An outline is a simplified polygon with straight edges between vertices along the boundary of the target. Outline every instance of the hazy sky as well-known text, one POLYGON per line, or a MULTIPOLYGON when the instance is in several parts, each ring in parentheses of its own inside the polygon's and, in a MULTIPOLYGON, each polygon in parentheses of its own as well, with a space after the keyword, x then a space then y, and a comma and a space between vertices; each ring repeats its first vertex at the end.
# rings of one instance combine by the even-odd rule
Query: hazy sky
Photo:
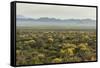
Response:
POLYGON ((92 7, 83 7, 69 6, 65 6, 53 5, 49 5, 35 4, 21 3, 17 3, 17 15, 22 15, 28 17, 34 18, 47 17, 51 18, 64 19, 71 19, 69 18, 78 19, 84 19, 88 18, 92 19, 96 19, 96 8, 92 7))

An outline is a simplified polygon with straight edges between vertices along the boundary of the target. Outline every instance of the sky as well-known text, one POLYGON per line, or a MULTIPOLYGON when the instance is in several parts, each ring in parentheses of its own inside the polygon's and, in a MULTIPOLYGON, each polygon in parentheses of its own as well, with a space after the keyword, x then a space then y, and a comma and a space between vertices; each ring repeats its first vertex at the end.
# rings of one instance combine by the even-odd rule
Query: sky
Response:
POLYGON ((96 8, 94 7, 82 7, 78 6, 80 7, 72 6, 66 6, 52 5, 37 4, 20 3, 17 3, 16 8, 17 15, 20 15, 31 18, 35 18, 36 19, 42 17, 54 18, 59 19, 91 19, 96 20, 96 8))

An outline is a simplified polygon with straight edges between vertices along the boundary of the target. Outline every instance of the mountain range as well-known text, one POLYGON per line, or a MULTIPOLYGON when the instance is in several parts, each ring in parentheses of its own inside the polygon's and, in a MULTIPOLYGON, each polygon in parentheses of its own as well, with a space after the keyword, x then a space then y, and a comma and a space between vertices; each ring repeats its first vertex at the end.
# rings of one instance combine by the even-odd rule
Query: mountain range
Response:
POLYGON ((44 27, 46 26, 50 27, 48 26, 61 27, 80 27, 85 28, 83 27, 88 28, 96 28, 96 20, 88 19, 58 19, 54 18, 42 17, 36 19, 27 17, 21 15, 17 15, 16 19, 17 23, 17 26, 35 26, 33 27, 37 26, 41 27, 39 26, 44 27))

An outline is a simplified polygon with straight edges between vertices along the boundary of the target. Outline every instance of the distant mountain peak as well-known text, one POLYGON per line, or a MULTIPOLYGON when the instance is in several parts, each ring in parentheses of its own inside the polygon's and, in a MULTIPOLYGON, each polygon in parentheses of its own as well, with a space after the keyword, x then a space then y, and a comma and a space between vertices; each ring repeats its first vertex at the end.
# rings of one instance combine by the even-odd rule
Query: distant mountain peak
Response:
POLYGON ((88 19, 61 19, 53 18, 45 17, 41 17, 36 19, 27 17, 21 15, 17 15, 16 19, 17 17, 16 22, 17 20, 17 26, 31 26, 36 27, 34 26, 41 27, 39 26, 44 27, 46 28, 50 26, 52 28, 51 26, 59 28, 70 28, 74 27, 85 28, 83 27, 88 28, 96 28, 96 20, 88 19))

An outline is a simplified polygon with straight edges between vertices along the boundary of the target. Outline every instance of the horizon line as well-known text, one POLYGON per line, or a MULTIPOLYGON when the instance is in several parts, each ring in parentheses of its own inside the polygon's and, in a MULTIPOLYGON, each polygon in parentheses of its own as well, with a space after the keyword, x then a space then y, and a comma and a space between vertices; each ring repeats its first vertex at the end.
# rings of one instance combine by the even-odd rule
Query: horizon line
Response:
MULTIPOLYGON (((21 15, 20 16, 21 16, 23 17, 19 17, 20 18, 33 19, 39 19, 43 18, 54 19, 67 20, 71 19, 74 20, 78 20, 76 19, 81 20, 85 20, 86 19, 91 20, 95 20, 97 19, 87 18, 61 18, 49 17, 43 16, 45 17, 40 17, 36 18, 27 16, 21 15)), ((20 15, 18 15, 15 17, 17 18, 17 16, 18 16, 20 15)))

